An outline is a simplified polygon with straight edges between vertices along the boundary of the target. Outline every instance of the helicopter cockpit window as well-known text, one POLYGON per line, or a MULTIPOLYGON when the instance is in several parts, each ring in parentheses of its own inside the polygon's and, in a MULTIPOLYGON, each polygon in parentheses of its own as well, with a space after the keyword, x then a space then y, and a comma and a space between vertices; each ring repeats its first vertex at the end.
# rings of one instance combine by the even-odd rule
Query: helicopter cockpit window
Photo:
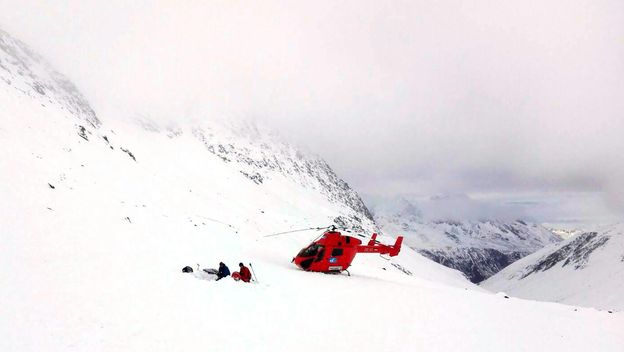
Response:
POLYGON ((315 256, 321 246, 317 244, 311 244, 311 245, 303 249, 299 252, 298 256, 303 257, 308 257, 315 256))
POLYGON ((320 249, 317 256, 315 260, 315 262, 318 262, 322 260, 324 256, 325 252, 325 248, 323 246, 319 246, 320 248, 320 249))
POLYGON ((342 256, 343 254, 343 249, 341 248, 333 248, 332 251, 331 256, 335 257, 338 256, 342 256))

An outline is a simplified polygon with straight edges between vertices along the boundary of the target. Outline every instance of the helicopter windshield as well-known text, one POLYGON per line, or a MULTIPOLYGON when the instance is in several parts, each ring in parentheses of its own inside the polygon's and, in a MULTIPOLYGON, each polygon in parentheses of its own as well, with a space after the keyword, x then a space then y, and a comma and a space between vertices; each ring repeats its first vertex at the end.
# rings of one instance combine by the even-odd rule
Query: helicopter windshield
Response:
POLYGON ((297 256, 304 257, 308 257, 315 256, 321 246, 315 243, 314 243, 309 246, 301 250, 297 256))

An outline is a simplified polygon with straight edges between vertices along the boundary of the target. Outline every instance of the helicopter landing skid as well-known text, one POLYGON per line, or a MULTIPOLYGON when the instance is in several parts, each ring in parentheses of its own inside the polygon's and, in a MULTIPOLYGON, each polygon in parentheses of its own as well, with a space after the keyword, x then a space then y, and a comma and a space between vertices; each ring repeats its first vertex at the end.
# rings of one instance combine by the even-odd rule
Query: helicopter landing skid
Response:
POLYGON ((324 274, 333 275, 339 275, 343 273, 344 272, 346 272, 349 277, 351 276, 349 271, 346 269, 339 271, 333 271, 323 272, 324 274))

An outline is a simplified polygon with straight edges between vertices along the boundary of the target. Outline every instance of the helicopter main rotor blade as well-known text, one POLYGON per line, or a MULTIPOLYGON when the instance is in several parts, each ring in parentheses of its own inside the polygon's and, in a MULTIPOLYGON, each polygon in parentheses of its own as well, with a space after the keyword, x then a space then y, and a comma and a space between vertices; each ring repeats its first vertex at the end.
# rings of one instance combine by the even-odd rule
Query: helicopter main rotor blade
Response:
POLYGON ((326 227, 318 227, 314 228, 299 229, 295 230, 276 233, 263 236, 264 237, 270 237, 277 236, 285 234, 293 233, 298 232, 313 230, 320 230, 328 228, 326 227))

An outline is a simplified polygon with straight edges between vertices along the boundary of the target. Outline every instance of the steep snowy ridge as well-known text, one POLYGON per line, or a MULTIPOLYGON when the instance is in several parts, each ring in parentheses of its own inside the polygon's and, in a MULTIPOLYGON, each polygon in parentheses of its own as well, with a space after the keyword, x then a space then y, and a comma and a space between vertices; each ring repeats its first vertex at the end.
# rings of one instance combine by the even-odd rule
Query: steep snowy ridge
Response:
MULTIPOLYGON (((125 123, 100 116, 90 124, 83 110, 65 107, 66 102, 85 98, 78 94, 71 98, 46 93, 45 97, 23 88, 54 74, 38 61, 23 58, 33 76, 12 75, 11 83, 0 81, 0 147, 4 152, 0 161, 0 287, 0 351, 314 351, 334 349, 345 351, 521 351, 547 349, 551 351, 620 351, 624 341, 621 331, 624 315, 547 303, 527 301, 493 294, 468 282, 459 272, 440 265, 404 246, 400 255, 389 259, 370 254, 357 255, 350 270, 351 276, 302 272, 290 262, 293 255, 319 233, 299 232, 284 236, 263 237, 276 232, 327 224, 340 216, 355 223, 354 216, 362 220, 361 227, 372 226, 354 194, 315 158, 297 159, 296 150, 265 135, 260 143, 247 131, 238 131, 226 125, 208 123, 162 128, 153 122, 125 123), (259 282, 246 284, 227 279, 216 282, 181 273, 183 265, 213 267, 223 260, 234 271, 238 262, 252 263, 259 282), (254 181, 256 171, 263 179, 254 181)), ((49 82, 48 92, 63 92, 62 83, 49 82)), ((4 46, 0 51, 4 68, 8 50, 4 46)), ((380 242, 393 242, 393 238, 380 235, 380 242)))
POLYGON ((389 233, 401 233, 406 235, 406 244, 427 257, 441 264, 461 271, 473 282, 477 283, 493 275, 508 265, 523 257, 536 251, 547 245, 561 241, 562 239, 540 225, 519 220, 509 222, 493 220, 471 221, 459 221, 443 220, 429 221, 424 219, 417 205, 405 198, 394 199, 390 204, 384 204, 374 208, 375 220, 383 230, 389 233))
POLYGON ((599 227, 595 230, 580 233, 556 245, 547 247, 511 265, 482 283, 482 287, 495 291, 503 291, 519 297, 610 309, 624 310, 624 225, 611 225, 599 227))
POLYGON ((369 231, 375 228, 372 216, 357 193, 350 188, 348 184, 338 177, 327 163, 318 157, 314 158, 304 155, 301 151, 282 141, 271 132, 249 123, 239 123, 219 131, 211 127, 193 129, 193 135, 203 142, 208 151, 229 163, 234 163, 243 175, 257 184, 262 184, 266 179, 278 174, 290 179, 298 184, 311 189, 326 196, 331 202, 342 204, 353 211, 349 214, 336 219, 341 224, 361 231, 365 229, 369 231), (238 141, 237 145, 231 142, 238 141))
POLYGON ((43 58, 32 51, 22 42, 12 37, 0 28, 0 81, 37 101, 44 106, 50 104, 67 111, 85 122, 92 127, 98 127, 100 122, 90 105, 76 88, 74 84, 52 68, 43 58))
POLYGON ((250 183, 255 184, 259 190, 287 183, 306 189, 316 195, 321 195, 330 203, 336 205, 336 216, 317 225, 336 223, 360 232, 373 232, 376 228, 371 215, 359 196, 348 184, 338 177, 325 161, 318 157, 307 155, 291 145, 282 141, 274 132, 247 121, 229 121, 221 119, 213 119, 208 122, 196 122, 186 126, 171 124, 162 127, 157 123, 143 117, 134 121, 145 131, 157 135, 166 136, 174 143, 178 140, 189 138, 202 143, 207 156, 220 161, 236 171, 250 183))

